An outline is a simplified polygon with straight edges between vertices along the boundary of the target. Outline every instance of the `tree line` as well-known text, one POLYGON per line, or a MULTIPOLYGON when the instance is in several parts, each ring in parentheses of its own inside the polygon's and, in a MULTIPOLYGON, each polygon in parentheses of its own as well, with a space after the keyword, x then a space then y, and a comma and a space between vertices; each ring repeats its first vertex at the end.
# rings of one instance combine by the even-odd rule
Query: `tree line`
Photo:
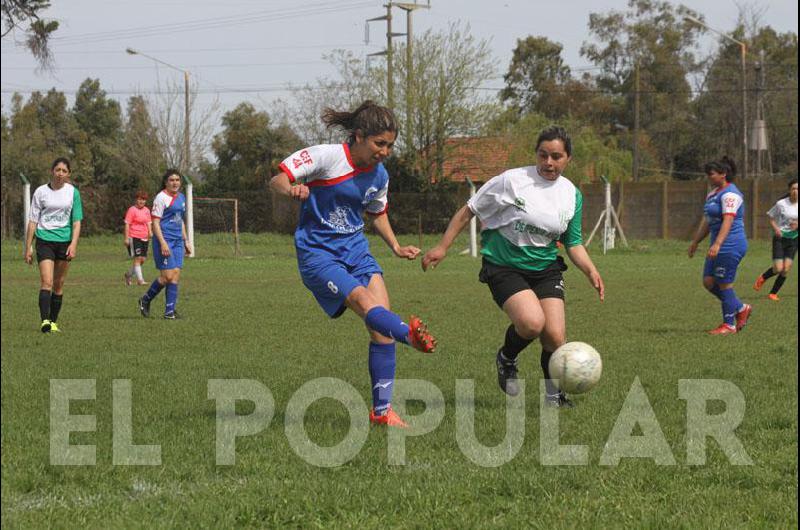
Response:
MULTIPOLYGON (((510 166, 530 164, 537 131, 555 121, 567 127, 574 137, 574 161, 566 176, 579 181, 605 174, 613 180, 631 180, 633 147, 638 150, 641 179, 651 180, 700 178, 703 162, 727 153, 737 159, 741 151, 741 74, 738 45, 722 40, 713 54, 703 57, 698 48, 705 29, 683 17, 703 17, 685 6, 652 0, 630 0, 627 10, 591 14, 581 54, 592 66, 575 71, 564 62, 562 44, 534 35, 518 40, 506 70, 500 72, 486 42, 472 37, 469 26, 454 24, 444 31, 424 33, 414 41, 412 83, 408 83, 405 47, 394 48, 394 107, 401 131, 395 155, 388 162, 393 192, 446 192, 449 185, 446 164, 454 138, 481 136, 501 138, 508 148, 506 153, 485 153, 487 160, 497 157, 510 166)), ((45 181, 52 158, 65 155, 72 159, 74 180, 87 194, 87 232, 118 229, 120 216, 137 188, 154 192, 165 167, 187 168, 199 194, 240 197, 243 230, 269 229, 263 218, 269 208, 264 182, 286 155, 307 144, 341 141, 336 132, 323 128, 319 118, 323 107, 350 108, 368 98, 387 104, 387 70, 383 62, 367 62, 349 52, 335 50, 326 56, 338 73, 296 90, 291 97, 265 110, 245 101, 218 118, 215 109, 197 109, 192 99, 191 160, 182 160, 182 103, 177 87, 162 101, 138 95, 129 98, 124 107, 103 90, 98 79, 87 79, 79 86, 72 107, 62 91, 34 92, 26 99, 15 93, 10 108, 2 111, 3 226, 12 226, 20 206, 17 189, 21 173, 37 185, 45 181)), ((742 11, 732 37, 748 42, 746 98, 752 121, 759 107, 768 126, 769 157, 763 165, 765 175, 797 175, 797 34, 781 34, 758 23, 758 13, 742 11)))

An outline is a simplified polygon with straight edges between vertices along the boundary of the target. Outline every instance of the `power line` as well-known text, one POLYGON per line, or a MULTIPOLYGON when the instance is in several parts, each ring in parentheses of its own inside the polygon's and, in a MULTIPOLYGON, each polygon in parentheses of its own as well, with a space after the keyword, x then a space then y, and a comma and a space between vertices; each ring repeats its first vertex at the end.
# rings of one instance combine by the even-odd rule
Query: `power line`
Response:
MULTIPOLYGON (((621 96, 633 94, 633 91, 618 93, 600 89, 542 89, 535 92, 545 94, 603 94, 611 96, 621 96)), ((668 91, 660 90, 640 90, 639 94, 694 94, 717 93, 734 93, 739 94, 743 91, 740 89, 703 89, 691 90, 668 91)), ((760 90, 763 92, 789 92, 798 91, 798 87, 777 87, 775 88, 766 88, 760 90)), ((504 90, 508 87, 483 87, 471 86, 466 88, 470 90, 491 91, 499 91, 504 90)), ((747 88, 747 92, 756 92, 756 89, 747 88)))
POLYGON ((261 11, 226 17, 218 17, 211 19, 200 19, 184 23, 172 24, 164 24, 112 31, 93 33, 52 39, 53 44, 64 45, 86 44, 90 43, 131 39, 138 37, 155 36, 168 32, 172 34, 185 32, 220 28, 225 27, 283 20, 300 17, 316 16, 356 9, 372 5, 371 1, 347 4, 333 3, 309 4, 291 11, 286 9, 261 11))
MULTIPOLYGON (((275 66, 305 65, 312 64, 325 64, 327 61, 318 60, 313 61, 298 61, 267 63, 248 63, 226 64, 186 65, 189 68, 225 68, 275 66)), ((153 66, 118 66, 120 65, 110 66, 105 65, 101 66, 77 66, 57 67, 56 70, 148 70, 153 69, 153 66)), ((20 67, 15 66, 11 67, 2 67, 2 70, 30 70, 30 67, 20 67)))
MULTIPOLYGON (((170 49, 141 49, 142 52, 150 54, 168 53, 172 54, 215 53, 240 52, 257 52, 283 50, 314 49, 361 48, 365 46, 372 47, 377 45, 366 45, 362 42, 357 43, 329 44, 276 46, 270 47, 247 47, 225 48, 204 48, 182 49, 178 48, 170 49)), ((120 55, 122 52, 118 49, 112 50, 72 50, 58 51, 56 55, 120 55)), ((1 51, 0 55, 30 55, 30 51, 26 48, 10 51, 1 51)))
MULTIPOLYGON (((287 85, 273 86, 257 84, 251 87, 244 86, 238 87, 221 87, 217 90, 199 89, 197 93, 250 93, 279 91, 314 90, 329 90, 333 88, 344 88, 346 84, 335 84, 322 87, 287 85)), ((742 90, 732 89, 713 90, 663 91, 639 91, 643 94, 703 94, 726 93, 740 93, 742 90)), ((625 95, 630 93, 620 94, 611 94, 606 91, 593 89, 585 90, 541 90, 540 93, 569 93, 578 94, 593 93, 611 95, 625 95)), ((128 94, 135 93, 170 94, 178 92, 160 90, 136 91, 125 89, 120 90, 113 89, 105 91, 110 94, 128 94)), ((798 87, 777 87, 761 90, 765 92, 798 92, 798 87)), ((474 87, 464 87, 469 90, 492 91, 500 91, 504 88, 490 87, 474 87)), ((47 92, 50 88, 21 91, 26 93, 35 92, 47 92)), ((73 94, 78 90, 68 89, 63 89, 64 94, 73 94)), ((15 91, 3 88, 1 93, 12 93, 15 91)))

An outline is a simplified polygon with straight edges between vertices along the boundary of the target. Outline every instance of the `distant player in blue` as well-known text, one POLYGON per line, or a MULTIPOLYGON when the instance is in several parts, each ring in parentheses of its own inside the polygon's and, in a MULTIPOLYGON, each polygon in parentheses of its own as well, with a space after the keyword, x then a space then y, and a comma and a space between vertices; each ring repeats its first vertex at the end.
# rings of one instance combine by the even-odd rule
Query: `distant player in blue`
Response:
POLYGON ((740 302, 733 288, 738 266, 745 255, 748 247, 744 224, 744 198, 742 192, 732 183, 737 169, 732 159, 724 157, 720 160, 707 163, 704 169, 713 190, 707 195, 704 207, 704 217, 688 251, 689 258, 693 257, 700 242, 710 233, 712 243, 707 253, 703 274, 703 283, 705 288, 721 301, 724 322, 708 333, 715 335, 729 335, 742 330, 746 325, 752 311, 752 306, 740 302))
POLYGON ((340 317, 348 307, 365 321, 370 335, 369 368, 372 384, 373 407, 370 413, 371 423, 402 427, 407 426, 390 407, 396 364, 395 341, 400 341, 424 352, 433 352, 436 342, 420 319, 412 316, 407 324, 397 315, 389 310, 389 298, 380 267, 370 252, 368 242, 364 235, 362 214, 366 212, 372 217, 373 227, 397 257, 414 260, 421 250, 413 246, 400 246, 387 217, 389 176, 381 162, 391 154, 398 130, 393 112, 368 100, 351 112, 324 111, 322 118, 327 127, 340 127, 350 135, 346 143, 312 146, 292 154, 280 164, 281 171, 270 180, 272 191, 302 202, 299 221, 295 234, 295 243, 300 276, 323 310, 332 318, 340 317))
POLYGON ((180 318, 176 308, 178 297, 178 285, 183 264, 184 253, 191 256, 192 248, 187 238, 184 218, 186 207, 186 198, 180 191, 182 177, 177 170, 168 169, 162 177, 162 191, 155 197, 152 208, 153 230, 153 256, 156 267, 160 272, 159 276, 154 280, 149 289, 139 300, 139 308, 142 315, 147 318, 150 313, 150 302, 166 287, 165 319, 172 320, 180 318))

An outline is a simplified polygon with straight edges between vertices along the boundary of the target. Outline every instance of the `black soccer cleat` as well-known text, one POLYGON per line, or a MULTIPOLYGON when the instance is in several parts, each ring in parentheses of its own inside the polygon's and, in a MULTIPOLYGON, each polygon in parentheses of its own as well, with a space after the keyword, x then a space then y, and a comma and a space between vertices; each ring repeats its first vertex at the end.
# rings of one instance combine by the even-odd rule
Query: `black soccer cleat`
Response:
POLYGON ((567 398, 563 392, 559 392, 558 394, 554 395, 546 395, 546 399, 545 401, 548 406, 559 408, 574 408, 575 406, 574 402, 567 398))
POLYGON ((181 315, 176 311, 173 311, 165 313, 163 318, 169 320, 175 320, 182 319, 181 315))
POLYGON ((146 301, 143 297, 138 300, 138 305, 140 312, 141 313, 143 317, 149 317, 150 313, 150 301, 146 301))
POLYGON ((517 396, 519 393, 519 388, 516 361, 506 361, 501 357, 502 347, 497 353, 496 360, 498 379, 498 383, 501 389, 507 394, 511 396, 517 396))

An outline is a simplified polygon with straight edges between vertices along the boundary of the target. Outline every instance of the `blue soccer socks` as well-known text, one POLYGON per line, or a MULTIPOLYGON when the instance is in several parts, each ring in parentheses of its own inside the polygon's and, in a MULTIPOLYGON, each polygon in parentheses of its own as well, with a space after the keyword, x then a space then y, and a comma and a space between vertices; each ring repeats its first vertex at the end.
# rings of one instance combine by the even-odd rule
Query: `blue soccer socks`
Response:
POLYGON ((728 289, 720 290, 720 296, 722 303, 722 307, 723 319, 725 323, 731 326, 735 326, 736 322, 736 314, 743 305, 736 295, 734 290, 732 288, 728 289))
POLYGON ((721 301, 723 301, 722 294, 722 292, 718 285, 715 283, 713 287, 709 292, 721 301))
POLYGON ((372 400, 374 412, 378 415, 382 414, 390 407, 393 390, 396 365, 396 343, 384 344, 371 343, 369 345, 369 367, 372 389, 372 400))
POLYGON ((161 291, 165 287, 160 283, 158 278, 153 281, 148 290, 142 298, 147 302, 152 301, 161 291))
POLYGON ((398 315, 381 306, 376 306, 369 310, 365 317, 365 321, 368 327, 386 337, 408 344, 408 340, 409 326, 401 320, 398 315))
POLYGON ((178 284, 172 283, 168 283, 166 286, 166 299, 165 314, 174 313, 178 297, 178 284))

